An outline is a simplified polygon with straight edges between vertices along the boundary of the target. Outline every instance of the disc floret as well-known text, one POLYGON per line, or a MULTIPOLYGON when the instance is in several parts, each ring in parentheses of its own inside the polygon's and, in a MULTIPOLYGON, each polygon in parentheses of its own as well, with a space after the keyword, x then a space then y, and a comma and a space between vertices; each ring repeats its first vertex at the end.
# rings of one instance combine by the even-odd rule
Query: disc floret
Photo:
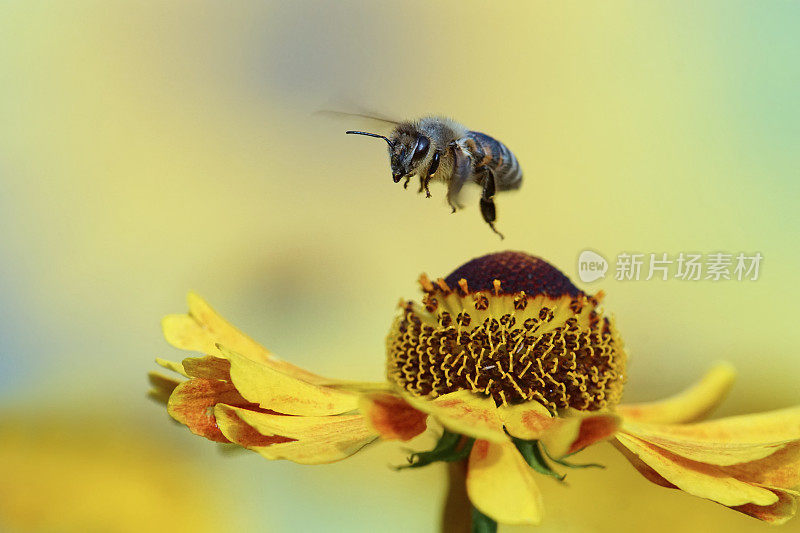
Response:
POLYGON ((606 409, 618 404, 624 383, 626 354, 612 320, 597 310, 603 293, 590 297, 578 289, 557 269, 542 259, 519 252, 501 252, 471 260, 446 278, 431 282, 424 274, 419 280, 424 294, 421 303, 406 301, 401 303, 401 312, 396 318, 387 339, 388 375, 390 382, 415 396, 433 398, 461 389, 492 397, 499 406, 537 400, 553 413, 569 408, 585 411, 606 409))

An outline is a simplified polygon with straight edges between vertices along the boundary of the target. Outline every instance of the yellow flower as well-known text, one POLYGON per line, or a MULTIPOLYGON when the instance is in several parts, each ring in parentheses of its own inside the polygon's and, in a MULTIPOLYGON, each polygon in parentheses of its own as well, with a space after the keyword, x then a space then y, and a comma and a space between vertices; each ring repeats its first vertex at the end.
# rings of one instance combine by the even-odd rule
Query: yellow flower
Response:
POLYGON ((232 442, 272 459, 286 459, 305 464, 332 462, 348 457, 376 439, 406 441, 438 426, 445 428, 436 449, 412 455, 411 467, 435 461, 467 460, 467 495, 476 509, 494 521, 511 524, 539 524, 543 515, 542 498, 535 481, 535 472, 556 476, 553 465, 572 466, 564 458, 594 443, 609 439, 647 480, 713 501, 765 521, 781 524, 796 513, 800 480, 800 408, 694 424, 716 407, 731 386, 735 374, 729 365, 717 365, 697 384, 680 395, 650 404, 620 405, 627 355, 613 321, 599 309, 602 293, 590 297, 575 287, 566 276, 543 260, 519 252, 503 252, 471 260, 443 280, 419 279, 424 293, 421 303, 404 301, 387 337, 387 382, 371 384, 329 380, 280 360, 230 325, 197 296, 189 295, 189 314, 168 316, 163 323, 166 339, 176 347, 209 355, 180 362, 157 361, 190 379, 180 382, 153 374, 154 394, 168 399, 169 414, 197 434, 219 442, 232 442))

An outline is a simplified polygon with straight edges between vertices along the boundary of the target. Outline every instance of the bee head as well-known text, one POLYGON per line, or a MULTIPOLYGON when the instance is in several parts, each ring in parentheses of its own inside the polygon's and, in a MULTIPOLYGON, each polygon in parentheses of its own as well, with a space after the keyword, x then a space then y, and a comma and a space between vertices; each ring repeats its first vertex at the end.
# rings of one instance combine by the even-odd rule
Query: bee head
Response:
POLYGON ((404 177, 418 173, 419 168, 429 151, 430 145, 430 139, 415 129, 406 129, 398 128, 394 133, 392 141, 389 146, 390 162, 393 180, 396 184, 404 177))
POLYGON ((430 146, 430 139, 412 126, 407 124, 400 124, 392 133, 390 137, 368 132, 358 131, 347 131, 346 134, 353 134, 364 135, 384 139, 388 145, 393 182, 397 183, 404 177, 415 174, 428 153, 430 146))

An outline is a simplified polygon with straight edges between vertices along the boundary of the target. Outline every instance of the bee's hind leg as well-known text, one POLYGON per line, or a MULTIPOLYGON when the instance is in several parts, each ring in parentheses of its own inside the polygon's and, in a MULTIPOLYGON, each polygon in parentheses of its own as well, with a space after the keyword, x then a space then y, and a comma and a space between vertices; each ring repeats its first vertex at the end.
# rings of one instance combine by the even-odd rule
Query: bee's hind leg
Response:
POLYGON ((496 209, 494 201, 495 187, 495 179, 494 174, 489 168, 484 166, 483 169, 485 176, 483 182, 482 194, 480 200, 480 209, 485 222, 489 225, 493 232, 500 236, 501 239, 504 239, 504 235, 497 230, 494 224, 496 220, 496 209))

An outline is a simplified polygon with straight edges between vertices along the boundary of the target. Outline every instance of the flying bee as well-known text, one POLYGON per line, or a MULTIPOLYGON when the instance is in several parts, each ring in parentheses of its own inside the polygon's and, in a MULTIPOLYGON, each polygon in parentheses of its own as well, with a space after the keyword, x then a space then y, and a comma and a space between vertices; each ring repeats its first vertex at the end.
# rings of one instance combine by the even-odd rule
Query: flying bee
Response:
POLYGON ((346 131, 347 134, 365 135, 384 139, 388 144, 393 181, 397 183, 404 179, 403 187, 407 189, 410 179, 415 175, 419 177, 419 193, 425 192, 430 199, 429 184, 433 181, 445 183, 447 187, 447 200, 453 212, 464 207, 459 201, 459 194, 465 184, 471 182, 481 186, 480 207, 483 218, 493 231, 503 238, 502 234, 495 228, 496 212, 494 197, 496 192, 519 189, 522 181, 522 172, 516 157, 504 144, 485 134, 470 130, 455 121, 442 117, 427 117, 414 121, 395 122, 382 119, 376 119, 394 124, 394 128, 387 136, 364 131, 346 131))

